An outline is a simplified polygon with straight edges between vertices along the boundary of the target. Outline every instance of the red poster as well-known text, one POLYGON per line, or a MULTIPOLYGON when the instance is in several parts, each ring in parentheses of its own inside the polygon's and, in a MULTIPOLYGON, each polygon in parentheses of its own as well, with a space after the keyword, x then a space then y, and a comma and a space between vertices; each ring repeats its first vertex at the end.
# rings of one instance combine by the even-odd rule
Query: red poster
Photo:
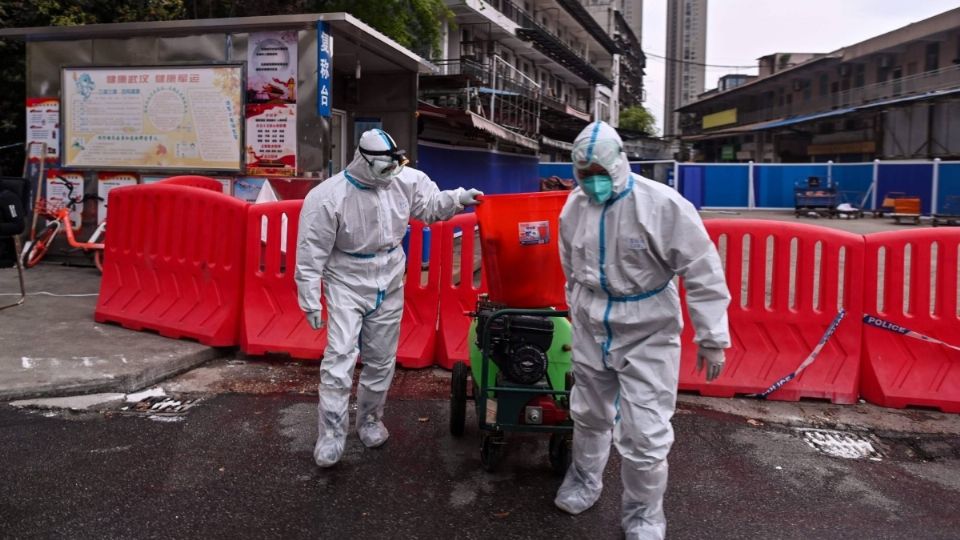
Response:
POLYGON ((246 109, 246 170, 249 175, 281 175, 288 176, 296 174, 296 105, 282 104, 247 104, 246 109))

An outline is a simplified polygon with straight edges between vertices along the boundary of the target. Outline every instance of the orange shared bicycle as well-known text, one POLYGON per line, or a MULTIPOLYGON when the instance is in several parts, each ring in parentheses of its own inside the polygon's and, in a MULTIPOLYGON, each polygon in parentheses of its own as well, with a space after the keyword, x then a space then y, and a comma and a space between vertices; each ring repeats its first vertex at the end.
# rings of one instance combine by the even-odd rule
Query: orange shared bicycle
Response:
POLYGON ((101 222, 86 242, 81 242, 76 239, 70 214, 75 210, 77 205, 91 198, 98 198, 94 195, 73 197, 73 184, 60 176, 54 181, 65 185, 67 190, 66 201, 47 199, 40 199, 35 210, 38 216, 45 217, 49 220, 47 225, 34 241, 30 242, 24 247, 23 258, 24 267, 31 268, 40 262, 48 251, 56 237, 62 230, 65 234, 69 245, 92 255, 97 269, 102 272, 104 245, 101 240, 106 232, 106 220, 101 222))

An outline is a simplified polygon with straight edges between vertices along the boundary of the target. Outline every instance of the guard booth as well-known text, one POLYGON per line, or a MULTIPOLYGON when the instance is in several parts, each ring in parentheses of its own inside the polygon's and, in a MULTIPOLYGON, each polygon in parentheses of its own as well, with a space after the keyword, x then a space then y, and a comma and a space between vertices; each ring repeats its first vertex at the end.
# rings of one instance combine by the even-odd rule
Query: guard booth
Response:
POLYGON ((280 198, 300 198, 317 182, 339 171, 351 158, 360 132, 377 126, 391 133, 416 164, 418 74, 436 72, 436 67, 346 12, 317 14, 159 22, 106 24, 66 27, 12 28, 0 30, 0 37, 26 41, 27 79, 27 142, 37 161, 43 160, 46 170, 34 183, 47 198, 63 197, 63 182, 51 182, 56 176, 67 180, 80 193, 93 196, 73 218, 84 225, 78 236, 84 239, 106 215, 107 192, 117 186, 158 181, 174 175, 199 174, 220 180, 225 193, 253 202, 268 183, 280 198), (47 148, 42 158, 36 148, 47 148))

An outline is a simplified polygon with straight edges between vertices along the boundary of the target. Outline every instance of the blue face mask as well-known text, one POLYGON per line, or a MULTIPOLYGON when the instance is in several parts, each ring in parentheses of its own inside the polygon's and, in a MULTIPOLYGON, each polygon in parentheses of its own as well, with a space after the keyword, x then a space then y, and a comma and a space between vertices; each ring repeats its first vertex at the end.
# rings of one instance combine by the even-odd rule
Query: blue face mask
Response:
POLYGON ((580 185, 583 191, 596 203, 601 204, 607 201, 612 196, 613 190, 613 181, 610 175, 594 175, 580 180, 580 185))

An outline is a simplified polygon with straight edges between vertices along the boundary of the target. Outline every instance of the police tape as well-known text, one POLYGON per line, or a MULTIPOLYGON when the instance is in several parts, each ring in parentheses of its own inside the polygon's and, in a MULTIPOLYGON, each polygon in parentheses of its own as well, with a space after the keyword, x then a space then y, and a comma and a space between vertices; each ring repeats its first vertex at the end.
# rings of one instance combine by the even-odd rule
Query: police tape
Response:
POLYGON ((909 329, 905 327, 889 321, 880 318, 873 315, 865 314, 863 317, 863 322, 868 325, 883 329, 909 337, 920 340, 944 346, 954 350, 960 351, 960 346, 956 346, 909 329))
POLYGON ((780 379, 763 392, 753 396, 761 399, 765 399, 771 394, 792 380, 813 363, 828 341, 832 336, 843 319, 846 313, 844 309, 840 310, 827 329, 815 347, 807 357, 795 371, 780 379))

